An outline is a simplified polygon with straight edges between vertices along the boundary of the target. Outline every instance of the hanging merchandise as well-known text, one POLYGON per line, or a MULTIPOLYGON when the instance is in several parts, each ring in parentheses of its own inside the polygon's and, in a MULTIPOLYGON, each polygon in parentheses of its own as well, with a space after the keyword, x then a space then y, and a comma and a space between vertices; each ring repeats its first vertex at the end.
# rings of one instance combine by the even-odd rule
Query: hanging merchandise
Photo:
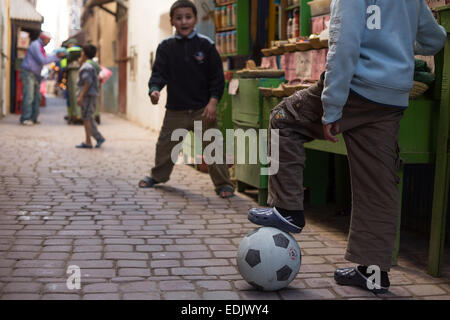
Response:
MULTIPOLYGON (((250 34, 250 0, 215 0, 215 22, 216 26, 215 31, 215 39, 217 50, 222 56, 223 60, 230 62, 230 68, 234 68, 234 65, 239 63, 240 59, 235 59, 234 56, 239 55, 249 55, 251 42, 249 38, 250 34), (239 36, 239 41, 237 40, 239 36)), ((263 20, 260 24, 264 24, 263 20)), ((267 7, 269 2, 267 1, 267 7)))
POLYGON ((235 27, 237 27, 237 4, 233 4, 232 7, 232 25, 235 27))
POLYGON ((227 7, 223 7, 221 8, 222 10, 222 28, 226 28, 228 25, 228 16, 227 7))
POLYGON ((229 52, 227 37, 227 33, 221 33, 222 41, 222 46, 223 54, 228 54, 229 52))
POLYGON ((216 33, 215 37, 217 52, 218 50, 219 54, 222 54, 221 39, 220 33, 216 33))
POLYGON ((232 32, 227 32, 226 39, 227 37, 228 47, 228 52, 229 54, 233 54, 234 53, 233 50, 232 36, 232 32))
POLYGON ((230 5, 227 7, 228 27, 233 27, 233 9, 232 5, 230 5))

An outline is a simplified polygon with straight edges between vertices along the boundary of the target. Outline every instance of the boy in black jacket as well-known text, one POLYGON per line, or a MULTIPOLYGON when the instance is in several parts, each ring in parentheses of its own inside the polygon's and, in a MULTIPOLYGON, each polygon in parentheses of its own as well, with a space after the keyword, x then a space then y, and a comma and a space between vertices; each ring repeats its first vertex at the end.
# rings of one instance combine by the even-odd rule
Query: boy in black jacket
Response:
MULTIPOLYGON (((194 130, 194 121, 202 121, 202 130, 216 128, 217 105, 223 94, 225 83, 223 72, 222 62, 213 42, 208 38, 196 32, 195 27, 197 20, 197 10, 194 4, 188 0, 180 0, 175 2, 170 11, 171 23, 176 29, 176 34, 162 42, 158 47, 154 66, 149 84, 149 94, 152 102, 155 106, 159 101, 161 90, 167 85, 168 96, 166 108, 166 114, 156 148, 155 166, 151 171, 151 176, 145 178, 138 183, 140 188, 152 188, 155 184, 167 182, 175 164, 171 159, 172 149, 180 142, 171 140, 171 136, 174 130, 179 129, 194 130)), ((227 166, 223 160, 223 164, 215 164, 209 165, 209 172, 217 193, 221 198, 228 198, 234 196, 234 186, 230 179, 227 166)))

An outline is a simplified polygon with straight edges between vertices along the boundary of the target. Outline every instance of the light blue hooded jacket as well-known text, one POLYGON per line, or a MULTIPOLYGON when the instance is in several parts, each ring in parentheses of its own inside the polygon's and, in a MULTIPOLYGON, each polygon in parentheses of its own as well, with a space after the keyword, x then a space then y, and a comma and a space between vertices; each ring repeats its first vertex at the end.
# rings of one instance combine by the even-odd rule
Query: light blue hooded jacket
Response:
POLYGON ((434 55, 442 49, 445 43, 447 34, 444 28, 438 24, 424 0, 333 0, 331 6, 331 16, 329 42, 324 88, 322 95, 324 114, 322 121, 325 124, 334 123, 342 117, 342 111, 351 90, 367 99, 381 104, 390 105, 406 108, 409 103, 409 93, 413 87, 414 67, 414 55, 434 55))

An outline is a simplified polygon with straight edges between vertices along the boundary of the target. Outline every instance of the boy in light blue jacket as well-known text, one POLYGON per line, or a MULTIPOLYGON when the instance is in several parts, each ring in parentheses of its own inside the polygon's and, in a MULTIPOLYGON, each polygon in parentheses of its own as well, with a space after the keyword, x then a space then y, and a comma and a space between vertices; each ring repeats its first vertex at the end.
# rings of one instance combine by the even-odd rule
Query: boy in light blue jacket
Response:
POLYGON ((439 52, 445 44, 447 34, 444 28, 438 25, 424 0, 332 0, 329 42, 326 70, 317 84, 286 99, 271 112, 270 129, 278 129, 279 141, 278 149, 279 159, 270 159, 279 162, 279 173, 269 177, 269 208, 254 208, 249 211, 249 220, 259 225, 276 227, 287 232, 300 233, 305 225, 303 210, 303 171, 306 159, 303 144, 315 139, 324 139, 337 143, 336 134, 342 133, 346 144, 351 175, 352 193, 352 216, 345 258, 359 266, 335 270, 335 279, 338 284, 362 287, 376 293, 386 292, 390 285, 388 274, 394 249, 399 210, 398 173, 401 163, 399 155, 398 137, 400 122, 409 103, 409 94, 413 86, 414 55, 433 55, 439 52))

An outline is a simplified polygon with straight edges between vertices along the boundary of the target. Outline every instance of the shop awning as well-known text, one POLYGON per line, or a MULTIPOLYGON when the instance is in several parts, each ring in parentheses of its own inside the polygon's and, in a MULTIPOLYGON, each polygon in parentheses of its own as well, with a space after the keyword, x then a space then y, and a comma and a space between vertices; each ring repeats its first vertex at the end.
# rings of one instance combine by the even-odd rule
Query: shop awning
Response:
POLYGON ((116 3, 123 8, 128 9, 128 8, 124 0, 88 0, 85 5, 86 8, 90 8, 96 6, 97 6, 104 10, 113 15, 117 15, 117 12, 115 13, 104 7, 103 6, 103 5, 114 2, 116 3))
POLYGON ((126 5, 124 1, 122 0, 88 0, 86 4, 86 6, 90 7, 93 6, 97 6, 102 5, 113 2, 117 2, 118 4, 123 6, 126 7, 126 5))
POLYGON ((42 24, 44 19, 36 10, 33 5, 29 2, 25 0, 15 0, 10 2, 10 18, 13 20, 32 22, 42 24))
POLYGON ((71 39, 76 39, 78 43, 78 45, 82 46, 83 45, 87 43, 86 39, 86 35, 85 32, 81 31, 73 35, 64 41, 63 42, 63 46, 71 39))

